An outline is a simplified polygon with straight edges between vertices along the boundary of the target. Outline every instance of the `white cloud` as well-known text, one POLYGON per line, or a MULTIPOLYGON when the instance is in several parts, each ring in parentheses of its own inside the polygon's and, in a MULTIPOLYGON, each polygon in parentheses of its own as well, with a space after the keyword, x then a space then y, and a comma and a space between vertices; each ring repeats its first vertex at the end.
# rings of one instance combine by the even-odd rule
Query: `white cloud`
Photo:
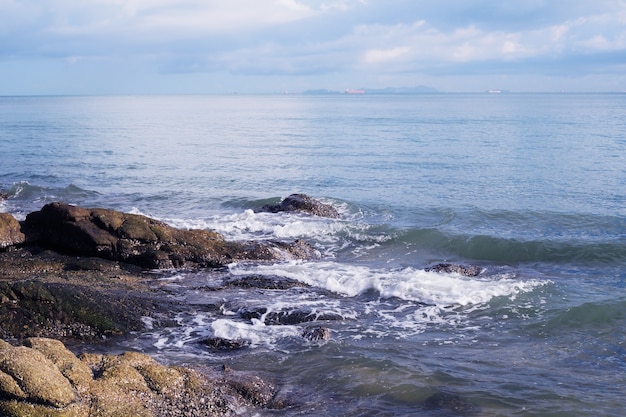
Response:
POLYGON ((500 64, 510 71, 529 71, 534 74, 543 62, 553 66, 563 62, 574 72, 576 60, 588 59, 586 66, 580 66, 581 75, 593 65, 595 73, 603 71, 600 65, 619 61, 620 54, 626 57, 626 0, 610 0, 555 2, 536 0, 513 0, 506 2, 491 0, 186 0, 27 0, 0 0, 0 59, 48 59, 61 61, 78 68, 88 62, 128 62, 138 68, 151 68, 156 72, 183 74, 205 72, 253 75, 304 76, 324 73, 387 80, 407 74, 418 74, 443 72, 461 74, 469 68, 474 72, 494 72, 500 64), (598 64, 593 61, 594 54, 610 54, 614 57, 598 64))
POLYGON ((407 55, 410 51, 409 47, 404 46, 402 47, 397 47, 389 49, 377 49, 367 50, 364 55, 363 60, 366 63, 371 64, 375 64, 384 63, 388 61, 393 61, 397 59, 407 55))

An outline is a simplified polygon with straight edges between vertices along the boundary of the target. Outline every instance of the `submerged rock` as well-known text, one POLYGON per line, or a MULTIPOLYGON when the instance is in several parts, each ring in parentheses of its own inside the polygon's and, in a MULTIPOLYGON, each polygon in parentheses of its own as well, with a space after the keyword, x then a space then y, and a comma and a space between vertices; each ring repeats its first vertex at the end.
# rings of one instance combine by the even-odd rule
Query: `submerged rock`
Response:
POLYGON ((274 407, 273 399, 278 391, 275 386, 254 375, 224 371, 220 373, 187 368, 162 365, 149 356, 134 352, 128 352, 118 355, 84 354, 77 357, 57 340, 35 338, 26 340, 26 346, 13 346, 0 340, 0 416, 58 417, 129 416, 147 417, 168 416, 234 416, 244 407, 274 407))
POLYGON ((23 229, 28 237, 52 249, 82 256, 93 256, 130 263, 146 268, 159 269, 188 266, 211 267, 220 267, 237 260, 264 260, 307 259, 318 257, 319 253, 306 242, 299 240, 293 243, 275 242, 228 242, 218 233, 206 230, 181 230, 145 216, 125 213, 101 208, 88 209, 57 202, 46 205, 39 211, 31 213, 26 217, 23 229))
POLYGON ((293 325, 317 321, 339 321, 344 320, 344 317, 335 313, 322 313, 297 309, 280 311, 268 311, 268 309, 264 307, 260 307, 256 308, 243 308, 238 311, 240 317, 249 320, 255 319, 262 320, 265 325, 293 325))
POLYGON ((259 289, 284 290, 299 287, 307 287, 309 286, 296 280, 285 277, 277 276, 250 275, 250 276, 237 277, 226 281, 225 287, 231 287, 249 289, 259 289))
POLYGON ((447 263, 440 263, 424 269, 427 271, 442 273, 457 273, 464 276, 470 277, 474 277, 480 274, 481 270, 480 266, 474 265, 463 265, 447 263))
POLYGON ((322 217, 335 218, 339 218, 340 216, 338 211, 331 205, 322 203, 304 194, 292 194, 276 205, 266 205, 261 207, 260 211, 265 212, 277 213, 278 212, 295 212, 306 213, 322 217))
POLYGON ((470 414, 476 411, 477 409, 476 405, 470 402, 457 394, 443 391, 440 391, 433 394, 424 401, 423 405, 426 410, 442 410, 465 414, 470 414))
POLYGON ((235 340, 228 339, 217 337, 211 337, 204 339, 200 340, 199 343, 206 346, 211 349, 225 351, 229 351, 242 349, 247 347, 251 344, 248 341, 239 339, 235 340))
POLYGON ((331 339, 331 333, 328 328, 319 326, 320 327, 313 327, 305 329, 302 333, 302 337, 308 340, 313 342, 322 341, 327 341, 331 339))

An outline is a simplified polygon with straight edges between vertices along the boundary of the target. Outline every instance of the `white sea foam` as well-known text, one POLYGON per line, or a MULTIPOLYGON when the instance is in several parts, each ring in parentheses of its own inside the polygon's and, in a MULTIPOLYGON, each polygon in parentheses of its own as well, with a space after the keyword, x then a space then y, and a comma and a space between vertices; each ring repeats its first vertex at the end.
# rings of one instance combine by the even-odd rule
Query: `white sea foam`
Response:
POLYGON ((386 269, 375 269, 364 266, 349 265, 333 262, 308 262, 295 261, 291 262, 271 265, 256 265, 232 264, 229 271, 234 274, 244 274, 257 273, 281 276, 296 280, 312 286, 323 288, 342 295, 353 297, 371 290, 377 291, 382 298, 397 298, 409 301, 442 306, 456 305, 461 306, 486 303, 496 296, 513 297, 520 293, 530 291, 536 287, 545 284, 545 281, 535 280, 523 281, 509 276, 465 277, 458 274, 445 274, 412 268, 390 270, 386 269))
POLYGON ((296 326, 283 325, 279 326, 270 326, 266 325, 260 320, 253 319, 250 323, 226 319, 217 319, 211 323, 211 328, 215 337, 231 340, 244 340, 250 343, 252 347, 263 345, 271 347, 276 345, 279 340, 290 337, 298 337, 302 331, 296 326))
POLYGON ((180 228, 210 229, 220 233, 229 239, 241 240, 265 238, 282 239, 290 239, 306 237, 322 241, 328 241, 335 234, 349 227, 349 223, 343 220, 329 219, 305 215, 278 213, 257 213, 249 209, 242 212, 227 215, 219 214, 205 218, 189 220, 179 219, 165 219, 168 223, 180 228))

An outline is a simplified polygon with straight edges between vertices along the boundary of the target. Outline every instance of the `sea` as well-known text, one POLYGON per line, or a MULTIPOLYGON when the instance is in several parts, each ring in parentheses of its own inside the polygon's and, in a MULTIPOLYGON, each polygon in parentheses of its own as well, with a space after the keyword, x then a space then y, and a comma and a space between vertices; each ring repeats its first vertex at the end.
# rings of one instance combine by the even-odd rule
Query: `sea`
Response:
POLYGON ((143 351, 166 363, 225 367, 257 374, 277 385, 286 407, 279 410, 239 409, 243 416, 626 416, 626 94, 365 94, 326 95, 88 96, 0 97, 0 191, 6 193, 0 209, 20 219, 54 201, 148 215, 177 227, 215 230, 231 240, 307 241, 319 251, 320 259, 264 263, 238 262, 216 270, 154 271, 153 286, 164 289, 181 304, 172 324, 164 326, 145 316, 145 329, 99 348, 143 351), (293 193, 303 193, 337 208, 341 218, 331 219, 295 213, 259 213, 261 206, 277 202, 293 193), (253 288, 215 291, 225 281, 248 276, 296 281, 302 284, 285 290, 253 288), (427 270, 438 263, 479 266, 481 273, 473 277, 427 270), (241 342, 242 349, 217 351, 198 343, 212 337, 241 342), (266 317, 306 311, 309 321, 276 325, 266 317), (309 341, 301 335, 313 325, 330 330, 330 340, 309 341), (258 311, 258 316, 242 315, 241 311, 258 311))

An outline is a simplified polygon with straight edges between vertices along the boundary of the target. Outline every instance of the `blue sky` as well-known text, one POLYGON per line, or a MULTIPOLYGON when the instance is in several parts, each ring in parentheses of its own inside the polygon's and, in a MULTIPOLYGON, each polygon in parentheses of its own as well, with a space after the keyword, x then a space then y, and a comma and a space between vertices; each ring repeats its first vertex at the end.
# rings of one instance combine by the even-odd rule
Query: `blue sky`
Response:
POLYGON ((259 93, 318 89, 375 88, 427 85, 443 91, 467 92, 500 89, 523 92, 538 91, 626 91, 626 0, 211 0, 0 0, 0 95, 41 94, 150 94, 259 93))

